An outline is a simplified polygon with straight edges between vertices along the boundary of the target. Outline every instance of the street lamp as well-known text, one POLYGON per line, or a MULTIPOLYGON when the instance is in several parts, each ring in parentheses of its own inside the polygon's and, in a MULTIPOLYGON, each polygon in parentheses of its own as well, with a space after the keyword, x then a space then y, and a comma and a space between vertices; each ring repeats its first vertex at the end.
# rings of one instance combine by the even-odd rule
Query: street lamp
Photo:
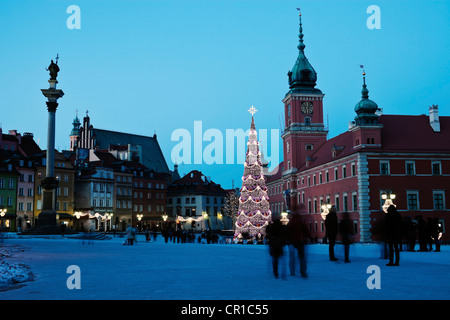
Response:
POLYGON ((322 211, 321 214, 322 219, 325 220, 327 215, 328 215, 330 208, 331 210, 332 205, 330 203, 326 203, 321 206, 322 211))
POLYGON ((0 209, 0 216, 3 217, 6 215, 7 210, 5 207, 4 209, 0 209))
POLYGON ((168 218, 168 215, 167 214, 163 214, 162 217, 164 222, 166 222, 168 218))
POLYGON ((143 214, 137 214, 137 218, 139 222, 142 220, 143 216, 143 214))
POLYGON ((388 193, 384 192, 382 195, 382 199, 386 201, 382 207, 382 208, 385 213, 387 213, 389 206, 393 205, 396 206, 393 202, 393 201, 396 197, 397 196, 393 193, 388 193))
POLYGON ((282 212, 281 214, 282 218, 280 220, 283 225, 287 225, 289 221, 288 217, 287 219, 288 213, 286 212, 282 212))

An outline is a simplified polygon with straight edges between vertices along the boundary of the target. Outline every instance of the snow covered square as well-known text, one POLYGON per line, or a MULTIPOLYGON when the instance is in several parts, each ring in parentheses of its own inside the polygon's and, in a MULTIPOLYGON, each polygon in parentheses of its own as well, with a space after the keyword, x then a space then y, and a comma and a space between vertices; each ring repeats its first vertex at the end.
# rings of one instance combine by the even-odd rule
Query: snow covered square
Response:
POLYGON ((381 258, 382 247, 377 244, 353 244, 350 249, 350 263, 344 263, 342 246, 336 245, 338 262, 328 261, 328 246, 324 244, 307 245, 307 279, 301 278, 297 269, 295 277, 289 274, 287 248, 280 264, 280 276, 277 280, 272 273, 271 259, 266 245, 182 243, 165 242, 161 235, 154 241, 146 242, 144 235, 139 235, 134 246, 123 245, 124 238, 115 237, 105 240, 84 241, 68 237, 32 237, 22 238, 15 236, 6 239, 0 246, 3 254, 0 266, 0 300, 200 300, 446 300, 450 298, 449 278, 450 254, 448 246, 441 246, 441 252, 401 252, 400 267, 386 267, 387 260, 381 258), (372 266, 379 266, 379 289, 367 286, 373 279, 372 266), (5 280, 8 275, 8 266, 23 266, 14 270, 19 280, 14 283, 5 280), (72 265, 79 268, 79 289, 70 286, 74 273, 72 265))

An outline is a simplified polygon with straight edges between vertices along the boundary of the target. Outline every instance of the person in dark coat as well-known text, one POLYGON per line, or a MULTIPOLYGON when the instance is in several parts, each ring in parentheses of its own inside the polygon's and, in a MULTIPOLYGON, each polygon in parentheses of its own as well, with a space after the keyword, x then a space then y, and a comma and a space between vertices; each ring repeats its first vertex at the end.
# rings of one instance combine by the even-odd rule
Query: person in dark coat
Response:
POLYGON ((289 223, 287 224, 288 240, 293 249, 290 255, 289 260, 289 265, 290 273, 293 277, 295 274, 295 252, 297 252, 299 258, 300 264, 300 274, 302 278, 307 278, 306 245, 309 237, 309 233, 308 229, 306 225, 299 214, 295 213, 291 216, 289 223))
POLYGON ((437 217, 433 219, 432 232, 432 237, 435 243, 435 250, 436 252, 440 252, 440 238, 442 234, 443 230, 442 225, 439 220, 437 217))
POLYGON ((414 252, 415 250, 416 237, 417 233, 417 228, 416 224, 412 221, 411 217, 406 217, 407 233, 408 251, 414 252))
POLYGON ((272 265, 274 276, 278 279, 278 270, 279 260, 283 253, 283 248, 285 244, 286 240, 286 228, 281 223, 280 219, 276 219, 266 227, 266 235, 269 242, 269 252, 272 258, 272 265))
POLYGON ((389 248, 389 262, 386 266, 399 266, 400 254, 399 247, 401 240, 402 222, 402 218, 394 205, 390 205, 387 212, 385 220, 386 224, 386 238, 388 242, 389 248), (394 261, 394 251, 395 253, 395 264, 394 261))
POLYGON ((338 260, 335 256, 334 252, 334 248, 338 231, 338 223, 336 207, 332 205, 329 212, 326 217, 325 222, 326 231, 326 235, 328 239, 329 245, 329 259, 332 261, 336 261, 338 260))
POLYGON ((427 236, 426 223, 423 219, 421 215, 419 215, 416 217, 418 222, 417 223, 418 234, 419 244, 419 251, 427 251, 427 236))
POLYGON ((426 238, 427 240, 427 245, 428 251, 432 251, 433 249, 433 222, 431 217, 427 218, 426 232, 427 232, 426 238))
POLYGON ((350 244, 353 243, 353 235, 354 235, 352 222, 350 218, 349 217, 349 213, 344 211, 343 215, 343 219, 342 219, 340 224, 339 229, 341 236, 342 242, 344 246, 345 258, 345 262, 348 263, 350 262, 349 258, 349 254, 350 244))

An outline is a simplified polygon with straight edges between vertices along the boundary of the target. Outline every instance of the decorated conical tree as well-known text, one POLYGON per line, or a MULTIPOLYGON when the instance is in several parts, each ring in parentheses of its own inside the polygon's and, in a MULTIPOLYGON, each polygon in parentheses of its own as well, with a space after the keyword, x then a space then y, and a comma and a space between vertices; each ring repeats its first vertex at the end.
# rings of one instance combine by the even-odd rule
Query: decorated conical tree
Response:
POLYGON ((257 111, 253 106, 249 111, 252 115, 251 127, 249 134, 249 139, 247 143, 247 151, 244 166, 244 173, 242 179, 242 186, 240 191, 239 206, 235 227, 235 238, 237 242, 242 242, 243 239, 249 239, 253 240, 263 239, 265 235, 265 229, 271 220, 271 213, 263 169, 263 164, 261 161, 261 153, 259 149, 259 143, 257 139, 257 133, 255 127, 253 114, 257 111))

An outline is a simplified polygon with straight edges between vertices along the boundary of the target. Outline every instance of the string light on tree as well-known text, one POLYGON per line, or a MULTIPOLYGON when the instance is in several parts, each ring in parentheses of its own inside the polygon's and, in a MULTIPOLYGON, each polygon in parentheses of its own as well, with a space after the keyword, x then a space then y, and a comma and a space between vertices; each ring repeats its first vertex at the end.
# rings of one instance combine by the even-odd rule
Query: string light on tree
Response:
POLYGON ((247 147, 246 159, 244 165, 244 173, 242 179, 242 186, 240 191, 239 206, 235 226, 235 241, 241 243, 246 239, 250 241, 263 239, 265 235, 265 228, 271 220, 271 214, 269 202, 261 158, 261 153, 259 149, 259 143, 257 139, 257 134, 254 122, 254 115, 257 110, 252 106, 248 111, 252 116, 251 125, 247 147))

